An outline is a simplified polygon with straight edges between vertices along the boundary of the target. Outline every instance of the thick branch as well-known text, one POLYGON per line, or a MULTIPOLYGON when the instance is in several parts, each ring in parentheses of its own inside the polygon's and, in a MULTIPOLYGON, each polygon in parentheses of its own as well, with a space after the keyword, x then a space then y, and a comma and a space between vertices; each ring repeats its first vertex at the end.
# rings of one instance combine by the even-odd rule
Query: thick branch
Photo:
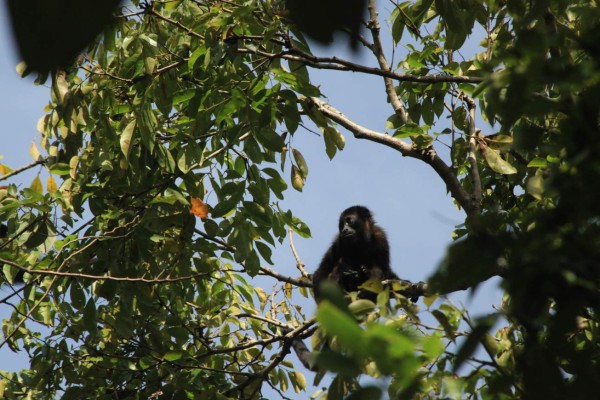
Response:
POLYGON ((433 148, 419 149, 401 140, 385 134, 368 129, 356 123, 344 115, 338 110, 325 102, 317 98, 312 97, 307 99, 321 112, 327 117, 347 129, 358 139, 364 139, 385 145, 398 151, 404 156, 415 158, 423 161, 431 166, 445 183, 452 196, 464 209, 468 216, 477 214, 479 210, 478 206, 474 205, 468 192, 463 189, 454 172, 437 154, 433 148))
POLYGON ((475 118, 475 107, 476 109, 475 101, 471 98, 465 95, 465 99, 468 105, 469 113, 469 134, 468 141, 467 156, 470 166, 470 176, 472 180, 473 191, 472 196, 472 206, 478 211, 480 210, 483 192, 476 155, 476 140, 477 132, 475 118))

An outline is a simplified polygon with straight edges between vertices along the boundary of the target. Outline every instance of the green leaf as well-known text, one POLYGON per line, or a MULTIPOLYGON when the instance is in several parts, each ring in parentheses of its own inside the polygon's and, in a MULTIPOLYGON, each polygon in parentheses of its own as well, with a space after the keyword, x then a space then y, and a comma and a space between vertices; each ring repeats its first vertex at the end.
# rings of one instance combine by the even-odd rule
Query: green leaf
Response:
POLYGON ((544 179, 541 175, 536 174, 527 180, 526 188, 527 192, 537 200, 541 200, 543 196, 544 192, 544 179))
POLYGON ((317 319, 321 327, 329 334, 335 336, 342 345, 354 354, 362 358, 366 357, 368 353, 365 339, 362 331, 353 318, 327 301, 324 301, 319 304, 317 311, 317 319))
POLYGON ((230 182, 222 187, 218 194, 219 194, 219 203, 212 209, 211 215, 215 218, 221 217, 227 214, 231 211, 240 203, 242 199, 244 194, 245 186, 243 183, 238 183, 230 182))
POLYGON ((362 315, 367 314, 374 310, 376 306, 372 301, 364 299, 359 299, 354 301, 348 305, 349 310, 355 315, 362 315))
POLYGON ((404 124, 400 117, 396 114, 392 114, 386 121, 385 128, 390 130, 394 130, 399 128, 404 125, 404 124))
POLYGON ((548 163, 548 162, 545 158, 539 157, 535 157, 534 159, 530 161, 527 165, 527 167, 536 168, 543 168, 547 167, 548 163))
POLYGON ((337 151, 343 149, 345 145, 345 139, 339 131, 334 128, 328 126, 323 129, 323 134, 325 142, 326 148, 326 152, 330 159, 334 157, 337 151))
POLYGON ((16 276, 19 271, 17 268, 12 266, 8 264, 3 264, 2 269, 3 273, 7 280, 9 284, 13 284, 16 276))
POLYGON ((182 351, 169 351, 164 355, 163 359, 166 361, 172 362, 175 361, 182 359, 185 353, 182 351))
MULTIPOLYGON (((498 261, 505 251, 503 242, 501 237, 492 237, 482 234, 470 236, 462 240, 454 242, 449 248, 444 258, 438 267, 437 271, 430 278, 428 283, 432 292, 436 292, 442 294, 473 287, 497 274, 497 265, 498 261), (473 257, 472 254, 478 254, 478 257, 473 257)), ((494 223, 486 221, 487 216, 481 216, 482 221, 471 221, 482 225, 494 223)))
POLYGON ((166 146, 160 144, 156 146, 157 152, 157 161, 164 171, 171 173, 175 172, 176 163, 170 151, 166 146))
POLYGON ((84 326, 89 333, 95 334, 97 330, 97 314, 96 305, 93 298, 90 298, 87 303, 83 311, 83 322, 84 326))
POLYGON ((176 93, 173 97, 173 105, 177 105, 181 103, 185 102, 193 98, 195 95, 197 91, 196 89, 184 89, 186 90, 181 90, 176 93))
POLYGON ((262 242, 255 242, 255 245, 260 255, 268 264, 273 265, 273 262, 271 258, 272 256, 272 249, 267 245, 262 242))
POLYGON ((39 176, 40 175, 36 175, 29 188, 39 194, 42 194, 43 192, 43 185, 39 176))
POLYGON ((154 358, 150 356, 146 356, 139 359, 139 364, 141 369, 147 369, 153 366, 155 362, 156 362, 154 358))
POLYGON ((433 335, 431 336, 427 336, 423 337, 422 342, 423 350, 427 355, 431 359, 435 359, 439 357, 444 352, 445 348, 445 344, 438 335, 433 335))
POLYGON ((453 110, 452 115, 452 120, 454 124, 456 127, 464 132, 467 132, 469 128, 468 127, 467 112, 465 108, 463 107, 458 107, 453 110))
POLYGON ((395 7, 391 14, 391 18, 393 22, 392 25, 392 30, 391 30, 393 42, 397 45, 400 41, 405 28, 405 24, 404 23, 403 18, 400 18, 400 7, 395 7))
POLYGON ((456 336, 456 332, 455 328, 451 325, 447 317, 442 311, 438 310, 432 310, 431 312, 432 314, 440 324, 444 330, 447 338, 453 341, 456 336))
POLYGON ((498 173, 507 175, 517 173, 516 168, 502 158, 498 152, 486 146, 481 149, 486 162, 491 169, 498 173))
POLYGON ((298 393, 301 391, 305 390, 307 386, 307 381, 305 377, 301 372, 297 371, 288 371, 288 375, 296 393, 298 393))
POLYGON ((71 305, 77 309, 80 310, 84 308, 86 304, 86 298, 84 293, 81 287, 78 282, 72 282, 69 293, 70 297, 71 305))
POLYGON ((292 153, 297 166, 299 171, 301 175, 304 180, 307 178, 308 174, 308 166, 303 156, 300 151, 294 148, 292 148, 292 153))
POLYGON ((295 165, 292 165, 291 172, 291 179, 292 187, 296 190, 301 192, 304 186, 304 180, 300 171, 295 165))
POLYGON ((255 135, 256 139, 267 149, 276 152, 281 152, 285 145, 284 141, 282 139, 273 129, 268 128, 260 129, 257 135, 255 135))
POLYGON ((513 137, 508 135, 498 134, 494 134, 496 135, 492 135, 484 137, 485 142, 489 147, 499 151, 509 151, 512 147, 513 141, 513 137))
POLYGON ((27 239, 23 244, 24 247, 30 249, 37 247, 44 243, 48 237, 49 232, 48 225, 43 221, 38 222, 32 229, 30 234, 27 239))

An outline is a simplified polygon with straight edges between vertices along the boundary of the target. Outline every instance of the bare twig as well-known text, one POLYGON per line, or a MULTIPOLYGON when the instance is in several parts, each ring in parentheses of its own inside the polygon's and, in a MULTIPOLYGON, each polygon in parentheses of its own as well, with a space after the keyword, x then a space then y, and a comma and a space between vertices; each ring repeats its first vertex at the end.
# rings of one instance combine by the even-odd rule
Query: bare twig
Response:
POLYGON ((305 277, 299 279, 293 278, 279 274, 267 267, 261 266, 259 268, 259 275, 265 275, 273 277, 282 282, 287 282, 299 287, 312 287, 312 283, 309 279, 303 278, 305 277))
POLYGON ((206 37, 196 32, 191 28, 187 27, 178 21, 169 18, 161 14, 153 8, 147 10, 150 14, 170 24, 175 26, 184 31, 190 36, 204 41, 206 37))
POLYGON ((36 161, 23 167, 17 169, 1 177, 0 176, 0 181, 6 180, 7 179, 18 174, 34 167, 45 163, 47 159, 45 158, 36 161))
POLYGON ((102 275, 94 275, 79 273, 63 272, 48 270, 35 270, 26 268, 12 261, 0 258, 0 262, 14 267, 22 271, 32 275, 53 276, 71 277, 101 281, 119 281, 132 282, 155 283, 168 283, 189 280, 208 275, 208 273, 200 273, 183 277, 171 278, 145 278, 123 277, 118 277, 102 275))
POLYGON ((288 235, 290 243, 290 246, 294 257, 296 261, 296 265, 300 272, 303 278, 308 276, 308 274, 305 269, 305 265, 301 260, 296 250, 293 240, 293 233, 292 228, 288 229, 288 235))

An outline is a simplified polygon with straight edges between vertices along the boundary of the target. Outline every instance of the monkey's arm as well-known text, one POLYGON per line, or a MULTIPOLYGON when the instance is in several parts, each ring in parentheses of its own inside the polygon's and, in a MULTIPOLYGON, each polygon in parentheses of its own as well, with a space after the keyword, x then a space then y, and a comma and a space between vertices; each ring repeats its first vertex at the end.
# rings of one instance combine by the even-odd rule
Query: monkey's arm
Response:
POLYGON ((317 270, 313 273, 312 280, 315 300, 318 302, 320 298, 320 294, 319 287, 322 281, 326 279, 330 279, 333 272, 335 268, 336 260, 334 246, 331 246, 328 250, 324 256, 317 270))

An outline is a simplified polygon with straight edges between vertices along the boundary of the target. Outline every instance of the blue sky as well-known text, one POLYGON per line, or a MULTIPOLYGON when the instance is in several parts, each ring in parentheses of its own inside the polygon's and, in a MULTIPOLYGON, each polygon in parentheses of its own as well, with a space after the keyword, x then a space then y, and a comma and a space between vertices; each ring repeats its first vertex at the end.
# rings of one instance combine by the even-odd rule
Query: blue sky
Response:
MULTIPOLYGON (((455 225, 463 221, 464 213, 456 209, 441 180, 432 169, 421 161, 405 158, 389 148, 362 140, 356 140, 348 132, 341 130, 346 138, 346 148, 330 161, 325 152, 323 138, 299 129, 293 139, 293 146, 300 150, 308 163, 310 172, 302 194, 290 189, 281 205, 285 209, 290 209, 310 226, 313 238, 305 239, 295 236, 294 241, 299 254, 309 272, 314 271, 336 232, 339 213, 349 206, 359 204, 371 208, 378 222, 387 232, 391 247, 393 269, 401 278, 414 281, 425 280, 435 269, 451 240, 451 233, 455 225)), ((16 168, 32 162, 28 150, 32 141, 39 143, 40 136, 36 129, 36 123, 44 113, 43 109, 49 96, 47 87, 35 86, 31 78, 22 80, 14 69, 19 60, 12 44, 4 6, 0 8, 0 118, 0 163, 16 168)), ((382 78, 348 72, 312 70, 312 82, 319 85, 331 104, 356 121, 374 130, 384 131, 385 121, 393 111, 387 103, 382 78)), ((494 281, 481 287, 474 298, 464 292, 451 295, 452 301, 463 301, 471 310, 471 315, 481 314, 500 302, 500 294, 494 281)), ((299 276, 287 240, 274 251, 272 268, 281 273, 293 276, 299 276)), ((5 347, 0 352, 0 369, 15 371, 28 366, 25 354, 16 355, 5 347)), ((347 53, 343 46, 318 50, 324 54, 332 54, 375 65, 375 60, 365 51, 358 54, 347 53)), ((33 169, 9 181, 27 188, 39 169, 33 169)), ((0 320, 13 311, 5 305, 0 305, 0 320)), ((312 301, 298 299, 310 316, 312 301)), ((0 288, 0 297, 9 294, 9 288, 0 288)))

